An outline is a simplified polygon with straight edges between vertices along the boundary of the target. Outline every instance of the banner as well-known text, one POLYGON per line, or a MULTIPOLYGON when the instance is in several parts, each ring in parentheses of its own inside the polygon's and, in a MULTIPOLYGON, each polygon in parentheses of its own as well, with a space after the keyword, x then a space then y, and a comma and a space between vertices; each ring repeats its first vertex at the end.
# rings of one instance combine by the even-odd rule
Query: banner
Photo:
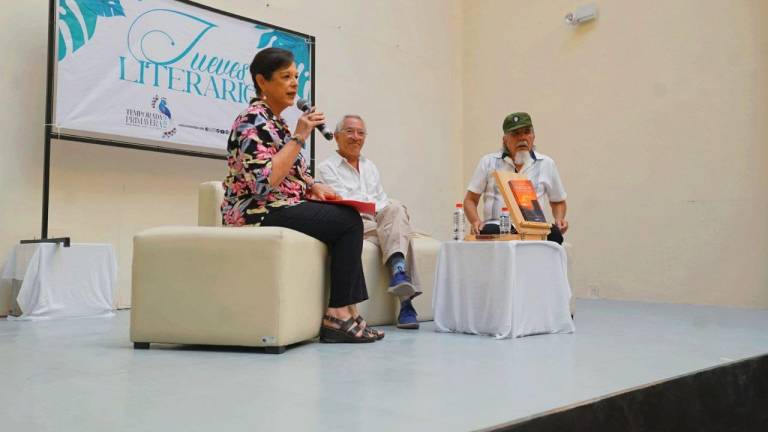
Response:
MULTIPOLYGON (((123 142, 135 142, 170 148, 185 148, 207 153, 224 154, 231 125, 238 113, 245 109, 255 90, 249 71, 250 62, 259 50, 269 47, 286 48, 294 53, 299 74, 299 97, 311 100, 312 88, 311 37, 221 13, 187 2, 168 0, 57 0, 58 10, 55 85, 54 129, 78 135, 104 137, 123 142)), ((291 106, 281 114, 293 128, 301 111, 291 106)), ((311 149, 308 145, 304 156, 310 161, 311 149)))

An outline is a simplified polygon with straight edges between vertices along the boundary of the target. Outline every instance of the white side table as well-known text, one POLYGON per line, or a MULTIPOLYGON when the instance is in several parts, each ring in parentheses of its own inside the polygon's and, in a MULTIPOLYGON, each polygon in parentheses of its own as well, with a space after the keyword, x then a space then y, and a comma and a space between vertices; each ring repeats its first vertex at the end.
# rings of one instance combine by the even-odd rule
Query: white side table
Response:
POLYGON ((22 315, 17 317, 9 316, 8 319, 16 319, 29 320, 113 315, 113 297, 116 284, 117 264, 112 246, 107 244, 72 244, 69 248, 50 243, 37 244, 21 244, 14 246, 5 265, 1 277, 3 284, 10 284, 18 289, 16 301, 22 315))
POLYGON ((533 334, 554 333, 572 333, 575 329, 569 308, 571 292, 567 277, 567 261, 564 249, 555 243, 546 241, 483 241, 461 242, 443 242, 439 255, 435 281, 433 304, 436 327, 438 331, 493 335, 498 338, 520 337, 533 334))

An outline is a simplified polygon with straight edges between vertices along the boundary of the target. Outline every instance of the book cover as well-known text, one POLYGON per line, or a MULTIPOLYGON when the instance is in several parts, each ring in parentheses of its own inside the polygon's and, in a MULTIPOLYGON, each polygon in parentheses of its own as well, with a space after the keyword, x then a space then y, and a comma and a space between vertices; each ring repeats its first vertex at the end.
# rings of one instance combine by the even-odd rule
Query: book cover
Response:
POLYGON ((346 200, 342 199, 332 200, 331 199, 325 200, 319 200, 308 198, 305 200, 309 201, 320 202, 332 204, 348 206, 353 208, 360 213, 364 213, 372 215, 375 215, 375 203, 371 202, 367 202, 352 200, 346 200))
POLYGON ((532 183, 529 179, 513 179, 508 182, 517 203, 521 211, 524 220, 532 222, 541 222, 546 223, 546 218, 539 202, 538 203, 537 195, 532 183))

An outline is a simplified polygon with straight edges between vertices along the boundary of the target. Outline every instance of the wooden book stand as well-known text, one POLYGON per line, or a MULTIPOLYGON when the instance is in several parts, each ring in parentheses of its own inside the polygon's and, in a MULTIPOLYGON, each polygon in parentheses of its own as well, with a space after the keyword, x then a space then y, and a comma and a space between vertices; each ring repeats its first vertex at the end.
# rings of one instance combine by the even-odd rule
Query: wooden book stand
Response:
POLYGON ((545 217, 537 198, 535 189, 531 181, 525 175, 507 171, 497 171, 493 173, 497 186, 502 194, 507 207, 510 211, 511 222, 517 231, 521 240, 546 240, 551 228, 545 217))

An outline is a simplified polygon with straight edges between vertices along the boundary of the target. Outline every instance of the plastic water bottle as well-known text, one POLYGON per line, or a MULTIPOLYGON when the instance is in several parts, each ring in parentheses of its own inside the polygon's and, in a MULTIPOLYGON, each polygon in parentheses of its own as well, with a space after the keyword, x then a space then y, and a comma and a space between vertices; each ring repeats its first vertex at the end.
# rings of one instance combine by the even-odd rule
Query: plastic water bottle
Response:
POLYGON ((500 235, 506 235, 511 233, 511 227, 510 216, 508 208, 504 207, 501 209, 500 222, 500 235))
POLYGON ((455 205, 455 209, 453 213, 453 234, 452 239, 458 241, 463 240, 465 235, 465 217, 462 203, 458 203, 455 205))

